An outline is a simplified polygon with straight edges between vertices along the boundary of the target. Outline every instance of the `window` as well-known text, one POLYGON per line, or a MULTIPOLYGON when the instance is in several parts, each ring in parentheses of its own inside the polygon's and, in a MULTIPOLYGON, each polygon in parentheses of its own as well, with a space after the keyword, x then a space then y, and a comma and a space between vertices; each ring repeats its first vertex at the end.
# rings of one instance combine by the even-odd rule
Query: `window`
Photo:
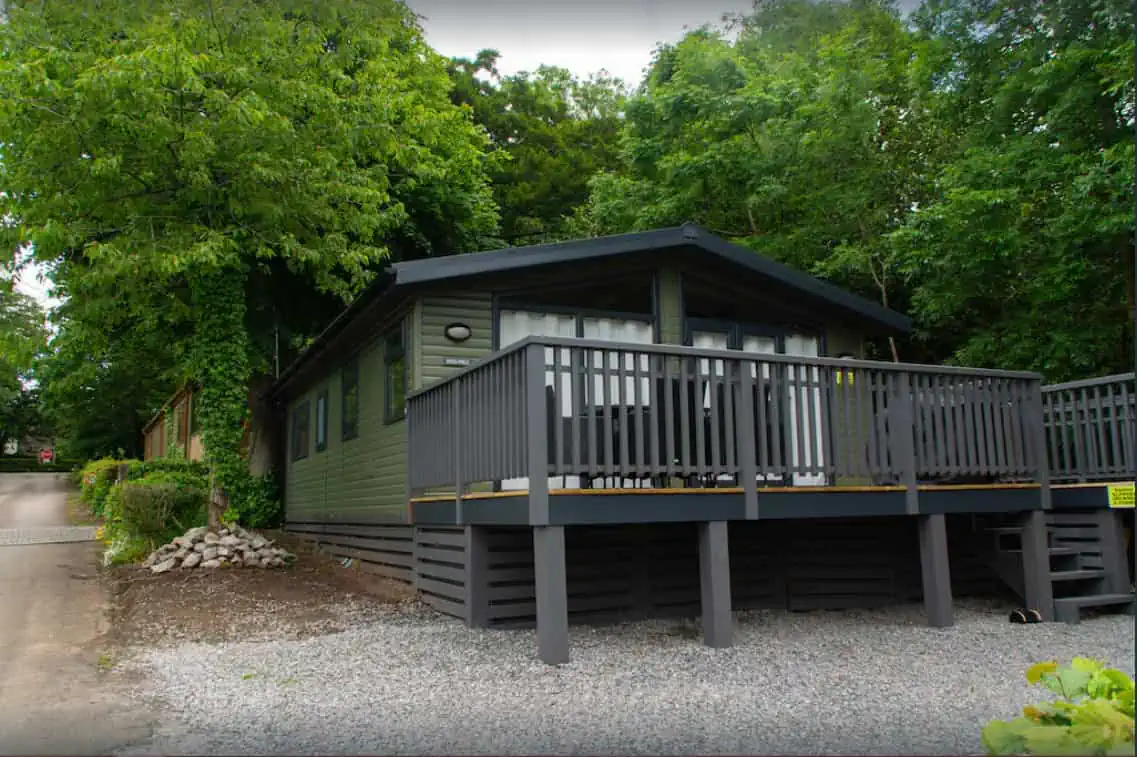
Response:
POLYGON ((293 412, 292 419, 291 439, 292 445, 292 460, 296 461, 308 457, 310 410, 309 402, 305 401, 296 407, 293 412))
POLYGON ((328 418, 327 414, 328 400, 328 391, 325 387, 318 396, 316 402, 316 451, 321 452, 327 449, 328 418))
POLYGON ((402 322, 386 339, 384 345, 384 371, 385 403, 384 422, 390 424, 402 419, 405 414, 406 388, 405 333, 405 322, 402 322))
POLYGON ((341 423, 341 437, 344 441, 355 439, 359 433, 360 398, 359 391, 359 363, 354 359, 343 367, 341 379, 342 414, 341 423))

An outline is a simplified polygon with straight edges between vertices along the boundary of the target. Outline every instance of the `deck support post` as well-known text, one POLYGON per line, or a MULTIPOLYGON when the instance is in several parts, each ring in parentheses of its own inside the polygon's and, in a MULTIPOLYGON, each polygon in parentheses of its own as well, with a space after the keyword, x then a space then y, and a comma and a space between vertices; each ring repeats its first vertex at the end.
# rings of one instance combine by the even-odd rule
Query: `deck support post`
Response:
POLYGON ((699 523, 698 546, 701 586, 701 616, 704 645, 714 648, 726 648, 732 645, 732 621, 728 531, 728 523, 724 521, 699 523))
POLYGON ((563 526, 538 526, 533 528, 533 534, 538 652, 541 661, 550 665, 566 664, 570 658, 569 651, 565 539, 563 526))
POLYGON ((1099 529, 1103 563, 1106 573, 1107 593, 1126 594, 1130 588, 1128 563, 1121 519, 1121 512, 1115 509, 1098 510, 1099 529))
POLYGON ((489 552, 485 527, 466 525, 464 529, 465 579, 465 619, 467 626, 474 628, 483 628, 489 626, 489 600, 488 596, 489 582, 489 552))
POLYGON ((1042 510, 1035 510, 1026 514, 1021 531, 1022 553, 1025 600, 1029 609, 1034 609, 1038 611, 1043 621, 1049 622, 1055 619, 1052 581, 1050 577, 1050 556, 1047 532, 1046 513, 1042 510))
POLYGON ((929 625, 937 628, 950 627, 954 623, 947 537, 945 516, 942 514, 918 515, 918 527, 922 574, 923 597, 929 625))

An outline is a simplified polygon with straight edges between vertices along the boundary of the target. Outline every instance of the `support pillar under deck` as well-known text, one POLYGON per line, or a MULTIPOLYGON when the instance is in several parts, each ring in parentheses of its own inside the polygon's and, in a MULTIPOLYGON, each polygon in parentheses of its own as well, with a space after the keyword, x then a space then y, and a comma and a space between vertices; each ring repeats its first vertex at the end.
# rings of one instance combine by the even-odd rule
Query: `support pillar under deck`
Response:
POLYGON ((704 645, 714 648, 731 647, 733 626, 731 597, 728 534, 728 523, 724 521, 699 523, 698 540, 701 592, 701 615, 704 645))
POLYGON ((535 526, 533 532, 538 651, 539 659, 546 664, 557 665, 569 662, 570 657, 569 650, 565 537, 563 526, 535 526))
POLYGON ((1025 600, 1029 609, 1034 609, 1038 611, 1043 621, 1049 622, 1055 619, 1052 581, 1050 575, 1050 555, 1045 511, 1037 510, 1026 514, 1021 533, 1024 586, 1025 600))
POLYGON ((949 627, 954 624, 952 596, 945 515, 941 514, 918 515, 918 527, 924 603, 929 625, 936 628, 949 627))

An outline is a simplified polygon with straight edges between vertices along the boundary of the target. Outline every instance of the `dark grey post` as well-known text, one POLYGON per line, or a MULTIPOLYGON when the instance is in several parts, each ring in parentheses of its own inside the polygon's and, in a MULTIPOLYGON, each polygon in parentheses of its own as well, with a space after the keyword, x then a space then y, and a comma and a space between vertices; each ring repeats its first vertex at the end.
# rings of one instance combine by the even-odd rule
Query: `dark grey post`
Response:
POLYGON ((1053 586, 1050 576, 1050 556, 1045 511, 1037 510, 1026 514, 1021 532, 1025 598, 1028 608, 1038 610, 1043 620, 1048 622, 1054 620, 1053 586))
POLYGON ((526 412, 526 437, 529 502, 529 524, 540 526, 549 525, 549 497, 548 484, 549 470, 545 381, 545 348, 539 344, 530 344, 526 349, 525 374, 526 412))
POLYGON ((463 481, 462 458, 463 451, 460 395, 463 379, 459 377, 453 381, 450 388, 452 395, 451 410, 453 421, 454 471, 455 501, 455 524, 462 524, 464 520, 463 503, 463 481))
POLYGON ((699 523, 698 546, 701 586, 701 612, 703 636, 705 645, 714 648, 724 648, 732 645, 732 619, 728 535, 728 523, 724 521, 699 523))
POLYGON ((1105 509, 1097 512, 1102 559, 1106 574, 1107 593, 1125 594, 1129 592, 1129 568, 1126 552, 1126 546, 1120 521, 1121 513, 1114 509, 1105 509))
POLYGON ((911 516, 919 512, 916 467, 916 457, 914 431, 915 427, 914 400, 913 389, 910 375, 904 371, 897 375, 897 393, 891 398, 888 409, 890 458, 893 465, 897 466, 900 483, 906 487, 906 510, 911 516))
POLYGON ((465 621, 469 627, 486 627, 489 622, 489 552, 485 527, 466 525, 464 530, 465 576, 465 621))
POLYGON ((552 666, 569 662, 568 618, 564 526, 538 526, 533 528, 538 654, 541 661, 552 666))
POLYGON ((1036 458, 1036 475, 1040 488, 1041 503, 1044 510, 1050 510, 1052 506, 1050 486, 1043 399, 1041 379, 1032 382, 1030 389, 1030 426, 1028 432, 1030 436, 1030 446, 1036 458))
POLYGON ((754 414, 755 377, 751 376, 750 367, 757 364, 740 360, 735 363, 739 372, 739 380, 737 384, 740 388, 739 400, 736 404, 736 417, 737 451, 740 483, 744 491, 745 517, 749 520, 757 520, 759 516, 759 508, 757 492, 757 478, 758 472, 755 419, 754 414))
POLYGON ((953 626, 952 593, 945 516, 940 514, 918 516, 919 543, 921 559, 923 594, 925 608, 930 626, 939 628, 953 626))

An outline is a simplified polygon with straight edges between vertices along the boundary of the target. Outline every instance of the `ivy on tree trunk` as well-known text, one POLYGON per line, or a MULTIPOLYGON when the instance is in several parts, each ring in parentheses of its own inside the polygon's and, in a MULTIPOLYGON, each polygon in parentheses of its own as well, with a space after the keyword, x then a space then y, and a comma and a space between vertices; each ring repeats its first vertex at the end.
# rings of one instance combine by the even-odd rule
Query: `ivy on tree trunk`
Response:
POLYGON ((251 369, 245 325, 244 281, 246 273, 238 267, 200 271, 190 277, 191 300, 195 324, 189 354, 189 374, 201 385, 199 417, 205 460, 211 471, 211 485, 208 526, 212 530, 218 530, 231 497, 241 489, 241 484, 248 476, 247 466, 241 451, 241 443, 248 415, 247 390, 251 369))

